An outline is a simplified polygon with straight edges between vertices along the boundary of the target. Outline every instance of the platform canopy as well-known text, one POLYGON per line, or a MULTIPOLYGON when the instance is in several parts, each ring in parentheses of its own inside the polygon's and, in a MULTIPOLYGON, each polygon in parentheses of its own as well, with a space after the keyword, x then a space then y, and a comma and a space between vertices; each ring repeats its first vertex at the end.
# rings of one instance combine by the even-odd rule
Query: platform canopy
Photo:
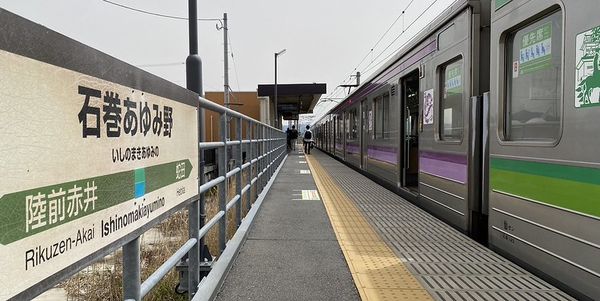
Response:
MULTIPOLYGON (((284 120, 298 120, 300 114, 312 113, 313 110, 317 102, 322 95, 326 93, 326 83, 314 83, 310 84, 277 84, 277 109, 278 115, 283 117, 284 120)), ((258 96, 269 97, 271 103, 274 102, 274 84, 264 84, 262 85, 258 85, 258 96)))

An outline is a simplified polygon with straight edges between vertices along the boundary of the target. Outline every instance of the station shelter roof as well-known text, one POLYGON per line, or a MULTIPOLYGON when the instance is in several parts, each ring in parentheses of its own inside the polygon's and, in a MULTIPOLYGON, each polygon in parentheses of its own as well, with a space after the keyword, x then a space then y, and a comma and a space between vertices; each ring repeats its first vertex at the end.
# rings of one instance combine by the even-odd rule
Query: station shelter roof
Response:
MULTIPOLYGON (((326 93, 326 83, 313 83, 311 84, 277 84, 277 110, 280 116, 282 116, 284 120, 298 120, 298 114, 304 114, 311 113, 320 97, 326 93)), ((262 84, 258 86, 258 96, 268 96, 272 103, 274 100, 274 84, 262 84)))

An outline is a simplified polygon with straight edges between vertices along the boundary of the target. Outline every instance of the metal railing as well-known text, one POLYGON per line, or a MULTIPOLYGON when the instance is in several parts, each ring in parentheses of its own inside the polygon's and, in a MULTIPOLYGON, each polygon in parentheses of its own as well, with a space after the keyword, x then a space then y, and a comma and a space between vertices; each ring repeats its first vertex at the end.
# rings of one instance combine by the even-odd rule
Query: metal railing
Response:
MULTIPOLYGON (((187 258, 187 289, 190 300, 196 295, 200 281, 201 254, 204 249, 204 237, 215 225, 219 225, 218 245, 221 256, 215 261, 229 267, 229 262, 219 262, 233 259, 223 255, 227 248, 233 248, 227 244, 227 212, 235 207, 236 233, 242 223, 242 197, 246 196, 246 213, 250 215, 253 202, 266 194, 266 187, 283 161, 286 155, 285 133, 240 113, 224 107, 203 98, 199 98, 198 107, 199 117, 202 108, 220 114, 220 141, 213 142, 199 141, 198 154, 210 149, 215 149, 217 154, 218 176, 204 184, 204 162, 200 162, 199 175, 199 197, 188 206, 188 215, 189 239, 151 275, 141 284, 140 269, 140 236, 123 246, 123 278, 124 300, 140 300, 150 292, 166 274, 185 258, 187 258), (204 210, 205 195, 212 187, 218 187, 219 212, 204 224, 205 215, 204 210), (236 192, 232 198, 228 199, 228 180, 234 177, 236 181, 236 192), (244 186, 242 182, 244 171, 248 175, 244 186), (229 161, 235 161, 235 166, 230 167, 229 161), (243 133, 244 123, 246 131, 244 140, 243 133), (245 149, 246 153, 245 161, 243 154, 245 149)), ((210 295, 201 297, 209 299, 210 295)), ((212 277, 210 272, 206 278, 212 277)))

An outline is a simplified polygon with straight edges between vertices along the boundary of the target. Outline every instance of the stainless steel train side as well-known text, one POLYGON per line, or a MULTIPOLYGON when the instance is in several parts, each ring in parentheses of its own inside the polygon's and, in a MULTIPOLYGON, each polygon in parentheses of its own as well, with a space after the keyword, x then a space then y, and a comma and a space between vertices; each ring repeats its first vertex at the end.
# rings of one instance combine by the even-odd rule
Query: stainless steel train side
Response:
POLYGON ((597 0, 495 0, 491 1, 459 1, 445 12, 343 102, 315 124, 329 133, 321 144, 325 151, 395 188, 397 192, 461 230, 479 239, 493 249, 526 267, 580 299, 600 300, 600 161, 596 155, 600 145, 595 122, 600 112, 600 20, 597 0))
POLYGON ((564 286, 592 299, 600 300, 600 170, 598 130, 600 91, 600 18, 597 12, 600 3, 596 0, 561 1, 557 0, 515 0, 493 11, 491 39, 491 88, 490 93, 489 196, 490 200, 489 241, 491 247, 554 278, 564 286))
POLYGON ((489 1, 462 1, 455 4, 445 12, 386 65, 324 118, 316 123, 317 128, 333 118, 334 132, 334 149, 331 153, 348 163, 388 183, 405 196, 411 197, 418 203, 463 231, 470 233, 480 229, 475 227, 476 222, 483 219, 479 205, 481 197, 479 172, 470 179, 467 170, 474 165, 480 165, 472 146, 473 135, 479 135, 471 128, 470 113, 473 109, 471 97, 479 95, 489 87, 488 56, 480 54, 489 52, 487 46, 490 14, 489 1), (433 110, 424 113, 425 97, 428 97, 427 110, 433 110), (430 117, 425 123, 424 114, 430 117))

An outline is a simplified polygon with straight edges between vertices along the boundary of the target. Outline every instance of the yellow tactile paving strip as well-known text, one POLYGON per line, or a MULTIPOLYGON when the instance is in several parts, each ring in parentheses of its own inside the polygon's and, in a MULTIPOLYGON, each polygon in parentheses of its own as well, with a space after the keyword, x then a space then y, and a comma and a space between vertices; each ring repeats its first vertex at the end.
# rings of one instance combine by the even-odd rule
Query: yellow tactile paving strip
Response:
POLYGON ((374 301, 379 300, 433 300, 429 294, 414 277, 401 261, 379 236, 349 197, 340 188, 317 161, 307 156, 307 160, 331 222, 338 241, 348 264, 353 278, 362 300, 374 301))

